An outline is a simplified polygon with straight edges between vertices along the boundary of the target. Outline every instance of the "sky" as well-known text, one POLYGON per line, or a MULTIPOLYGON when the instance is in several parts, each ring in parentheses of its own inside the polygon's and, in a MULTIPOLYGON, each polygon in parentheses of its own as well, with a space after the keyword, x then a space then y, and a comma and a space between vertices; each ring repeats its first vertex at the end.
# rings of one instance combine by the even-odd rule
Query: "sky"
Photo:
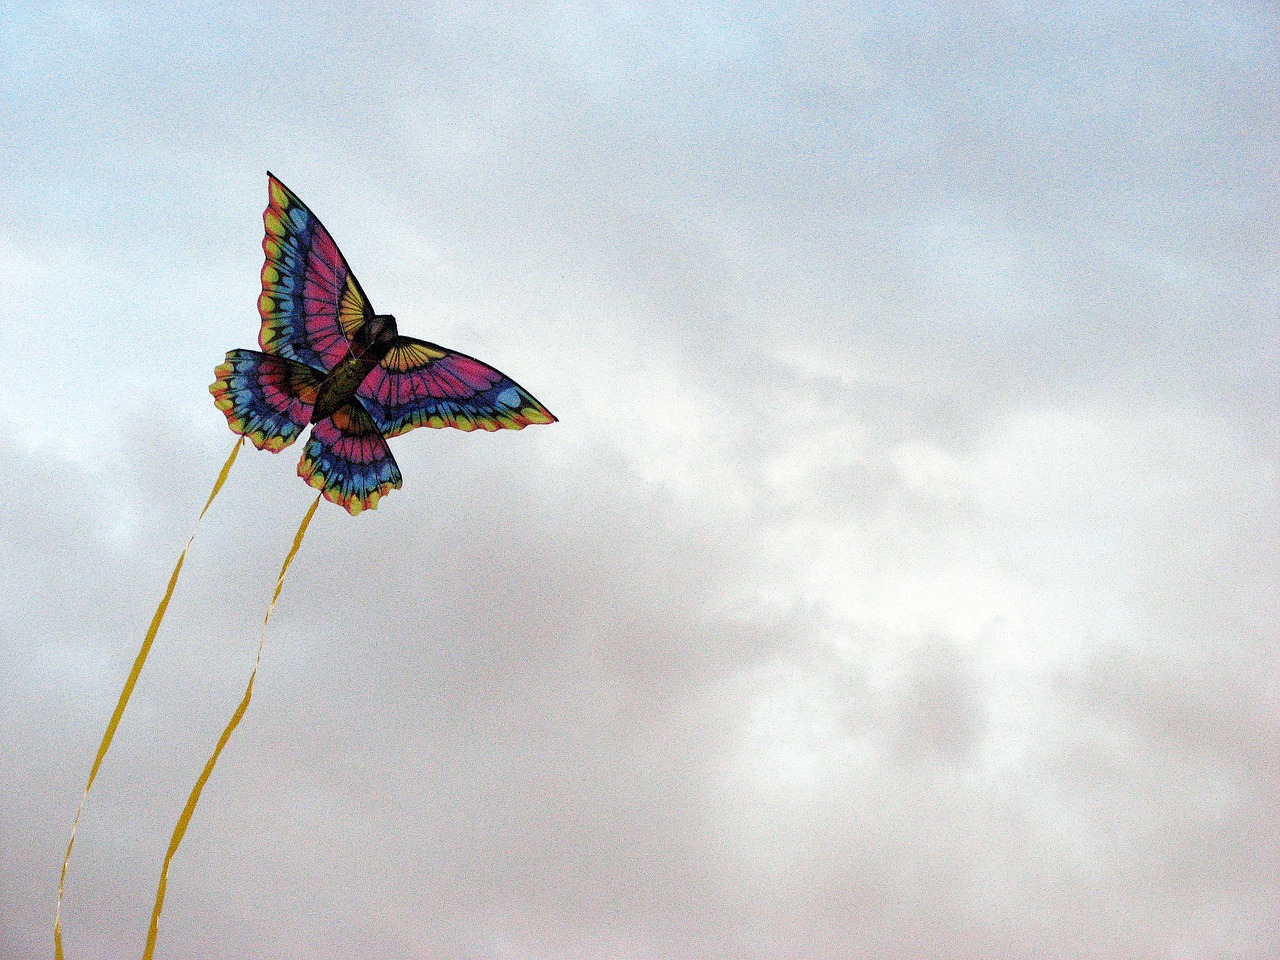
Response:
MULTIPOLYGON (((359 518, 322 502, 272 620, 252 706, 215 772, 171 871, 158 955, 169 960, 264 956, 313 960, 850 960, 854 958, 1257 958, 1280 957, 1280 433, 1280 216, 1280 17, 1266 2, 542 3, 54 3, 0 4, 0 327, 6 358, 0 397, 0 834, 0 958, 50 957, 58 867, 92 757, 153 610, 233 438, 206 390, 226 349, 254 346, 268 169, 323 218, 373 302, 406 332, 482 358, 517 379, 560 418, 557 424, 492 435, 419 429, 392 442, 405 485, 359 518)), ((140 955, 160 864, 177 813, 245 684, 275 574, 312 493, 294 474, 298 445, 277 456, 246 449, 200 530, 152 655, 84 811, 63 905, 69 959, 140 955)))

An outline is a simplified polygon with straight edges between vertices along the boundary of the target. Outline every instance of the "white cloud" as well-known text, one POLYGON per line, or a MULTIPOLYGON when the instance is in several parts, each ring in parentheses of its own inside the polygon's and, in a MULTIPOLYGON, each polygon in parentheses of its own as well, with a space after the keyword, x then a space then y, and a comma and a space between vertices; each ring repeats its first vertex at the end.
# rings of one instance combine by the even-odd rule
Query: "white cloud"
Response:
MULTIPOLYGON (((570 958, 1270 957, 1280 940, 1274 860, 1280 495, 1275 464, 1274 236, 1263 227, 1273 163, 1274 19, 1259 9, 1018 6, 962 15, 942 6, 784 15, 732 3, 699 15, 615 6, 282 9, 275 20, 236 5, 193 19, 130 6, 76 39, 36 22, 2 81, 14 105, 0 274, 6 342, 0 568, 0 715, 12 748, 0 752, 1 956, 47 950, 54 877, 77 790, 138 640, 230 438, 204 392, 221 351, 253 342, 264 169, 281 174, 326 221, 373 299, 409 332, 491 360, 549 404, 560 424, 496 437, 417 431, 393 442, 406 487, 355 521, 323 504, 274 617, 254 706, 213 779, 173 873, 160 952, 199 959, 294 949, 310 957, 570 958)), ((65 905, 71 956, 118 956, 138 947, 167 830, 245 678, 269 585, 309 495, 283 457, 246 451, 200 535, 149 667, 86 813, 65 905)))

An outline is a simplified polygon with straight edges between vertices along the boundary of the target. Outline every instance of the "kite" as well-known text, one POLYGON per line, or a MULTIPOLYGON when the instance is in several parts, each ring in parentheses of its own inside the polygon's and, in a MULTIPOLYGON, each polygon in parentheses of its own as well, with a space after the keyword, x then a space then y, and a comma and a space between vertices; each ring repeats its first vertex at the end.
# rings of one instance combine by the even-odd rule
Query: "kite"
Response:
POLYGON ((494 430, 555 422, 555 417, 517 383, 483 362, 434 344, 399 335, 394 316, 377 314, 326 228, 290 190, 270 174, 270 203, 264 214, 266 260, 262 272, 260 351, 232 350, 215 370, 218 379, 209 387, 233 432, 250 439, 257 448, 278 452, 292 443, 309 424, 312 430, 297 469, 300 477, 355 515, 401 485, 401 475, 386 440, 420 426, 494 430))
POLYGON ((306 512, 281 567, 262 624, 254 667, 240 702, 207 761, 174 828, 162 867, 143 959, 153 958, 170 865, 214 766, 249 705, 269 621, 283 587, 285 577, 322 497, 355 514, 376 508, 381 497, 402 486, 402 475, 386 441, 421 426, 493 431, 556 422, 557 418, 519 384, 494 368, 468 355, 400 334, 394 316, 377 313, 324 224, 278 179, 269 172, 269 202, 263 216, 266 232, 262 245, 266 256, 261 275, 259 351, 234 348, 216 368, 210 392, 238 439, 224 464, 176 564, 122 690, 95 757, 72 826, 60 874, 54 924, 55 958, 64 960, 61 911, 68 868, 84 803, 108 750, 159 629, 200 524, 226 480, 246 437, 257 449, 279 453, 311 428, 298 465, 298 476, 319 492, 306 512))

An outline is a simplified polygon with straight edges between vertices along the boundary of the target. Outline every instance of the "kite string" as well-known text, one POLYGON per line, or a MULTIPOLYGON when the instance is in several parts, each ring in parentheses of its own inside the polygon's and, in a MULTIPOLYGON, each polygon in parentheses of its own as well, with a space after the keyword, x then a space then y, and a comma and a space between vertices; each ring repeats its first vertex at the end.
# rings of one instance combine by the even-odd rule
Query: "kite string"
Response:
POLYGON ((176 823, 162 866, 142 960, 153 960, 158 934, 160 917, 165 899, 169 866, 183 839, 202 792, 224 748, 241 721, 250 703, 257 672, 260 665, 268 623, 282 590, 286 574, 303 541, 304 536, 321 499, 318 495, 304 516, 279 572, 273 594, 263 619, 254 666, 242 697, 191 791, 185 806, 176 823))
POLYGON ((118 727, 149 654, 176 586, 186 558, 202 520, 227 479, 243 443, 241 437, 235 444, 221 470, 174 568, 163 596, 154 614, 100 743, 76 812, 61 868, 56 902, 54 934, 56 960, 65 960, 60 918, 67 873, 84 805, 118 727))

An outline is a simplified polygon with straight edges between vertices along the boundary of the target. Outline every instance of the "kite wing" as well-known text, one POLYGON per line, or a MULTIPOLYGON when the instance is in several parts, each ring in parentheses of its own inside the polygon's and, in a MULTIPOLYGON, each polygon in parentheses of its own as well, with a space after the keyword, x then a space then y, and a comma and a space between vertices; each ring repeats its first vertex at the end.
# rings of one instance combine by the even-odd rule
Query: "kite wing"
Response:
POLYGON ((476 430, 520 429, 527 425, 553 423, 557 419, 533 396, 504 374, 474 358, 416 339, 400 336, 379 366, 371 370, 356 392, 381 433, 391 438, 419 426, 453 427, 467 431, 476 430))
POLYGON ((259 343, 263 351, 327 371, 333 368, 348 351, 350 339, 372 314, 372 308, 335 242, 320 220, 278 179, 269 173, 269 204, 264 213, 265 235, 262 246, 267 257, 261 273, 262 291, 258 303, 262 321, 259 343))
POLYGON ((229 351, 224 362, 215 368, 216 381, 209 387, 217 407, 224 413, 233 432, 249 438, 257 448, 278 452, 293 442, 310 421, 314 402, 323 379, 324 373, 296 361, 255 351, 238 349, 229 351))
POLYGON ((298 467, 298 475, 332 502, 339 504, 354 515, 365 509, 375 508, 379 499, 392 489, 401 487, 401 474, 385 439, 374 422, 358 401, 351 401, 330 416, 315 422, 298 467))

